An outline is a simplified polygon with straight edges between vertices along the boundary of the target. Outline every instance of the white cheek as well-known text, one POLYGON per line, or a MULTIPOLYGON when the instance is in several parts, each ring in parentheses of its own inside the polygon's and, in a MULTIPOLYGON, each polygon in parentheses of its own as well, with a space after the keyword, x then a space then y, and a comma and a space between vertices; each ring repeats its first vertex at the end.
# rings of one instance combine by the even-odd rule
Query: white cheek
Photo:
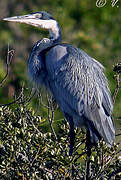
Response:
POLYGON ((29 21, 27 20, 24 21, 25 23, 30 24, 34 26, 41 27, 41 28, 49 30, 50 34, 53 39, 56 39, 59 35, 59 28, 57 22, 54 20, 47 20, 33 19, 29 19, 29 21))
POLYGON ((58 28, 57 23, 55 20, 43 20, 37 19, 39 20, 35 19, 29 19, 29 22, 28 19, 25 19, 24 22, 28 24, 30 24, 34 26, 40 26, 42 28, 54 31, 57 31, 58 28))
POLYGON ((43 28, 48 29, 52 29, 52 30, 56 29, 56 21, 52 20, 41 20, 40 22, 40 26, 43 28))

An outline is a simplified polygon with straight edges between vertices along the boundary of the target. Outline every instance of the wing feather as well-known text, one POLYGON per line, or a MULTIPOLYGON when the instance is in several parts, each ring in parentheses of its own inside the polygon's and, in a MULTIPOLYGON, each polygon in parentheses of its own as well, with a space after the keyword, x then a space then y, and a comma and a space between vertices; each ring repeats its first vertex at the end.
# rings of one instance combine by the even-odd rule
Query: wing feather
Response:
MULTIPOLYGON (((114 137, 115 132, 113 126, 111 117, 113 106, 108 85, 107 80, 103 72, 103 66, 98 62, 89 56, 81 50, 69 45, 65 47, 67 52, 58 60, 55 56, 53 61, 50 62, 49 58, 47 61, 47 66, 49 74, 52 77, 51 82, 51 88, 54 95, 56 99, 62 110, 73 115, 75 113, 80 116, 84 115, 95 127, 99 133, 104 139, 107 143, 112 144, 114 137)), ((56 45, 56 51, 56 55, 58 50, 58 49, 56 45)), ((60 53, 60 48, 59 51, 60 53)))

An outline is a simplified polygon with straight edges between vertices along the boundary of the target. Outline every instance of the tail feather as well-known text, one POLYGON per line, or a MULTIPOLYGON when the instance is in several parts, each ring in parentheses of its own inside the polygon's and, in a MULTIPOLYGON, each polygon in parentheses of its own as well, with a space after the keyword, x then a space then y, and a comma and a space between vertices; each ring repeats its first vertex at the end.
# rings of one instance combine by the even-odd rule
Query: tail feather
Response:
POLYGON ((87 122, 88 128, 90 132, 90 136, 92 144, 93 143, 95 143, 102 138, 103 138, 105 142, 109 145, 112 145, 114 142, 115 136, 115 132, 113 122, 111 117, 106 115, 102 107, 96 107, 98 108, 94 108, 91 112, 88 112, 88 118, 87 122))

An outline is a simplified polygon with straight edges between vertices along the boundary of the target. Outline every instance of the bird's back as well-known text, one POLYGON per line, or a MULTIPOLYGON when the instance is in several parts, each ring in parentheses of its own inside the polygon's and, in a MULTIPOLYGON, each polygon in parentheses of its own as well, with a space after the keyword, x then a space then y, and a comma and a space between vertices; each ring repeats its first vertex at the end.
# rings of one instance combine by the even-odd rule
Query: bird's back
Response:
POLYGON ((46 66, 48 73, 50 88, 56 100, 63 112, 68 114, 73 117, 74 123, 76 126, 80 126, 84 125, 89 127, 90 133, 92 137, 92 142, 97 140, 98 138, 97 132, 107 143, 112 144, 114 140, 115 133, 111 117, 112 115, 113 106, 110 93, 108 86, 107 80, 103 72, 103 66, 98 62, 94 59, 87 55, 86 53, 79 49, 67 44, 59 44, 49 50, 46 57, 46 66))

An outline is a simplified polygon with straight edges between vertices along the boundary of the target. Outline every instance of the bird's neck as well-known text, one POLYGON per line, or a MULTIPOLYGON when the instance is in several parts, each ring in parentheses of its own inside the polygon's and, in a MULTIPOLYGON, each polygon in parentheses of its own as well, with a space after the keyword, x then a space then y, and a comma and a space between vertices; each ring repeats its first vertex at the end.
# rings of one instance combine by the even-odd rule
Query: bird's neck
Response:
POLYGON ((37 42, 33 48, 33 51, 36 51, 36 54, 39 54, 44 52, 49 50, 47 49, 49 49, 54 46, 58 44, 59 44, 60 41, 56 40, 58 39, 53 39, 49 38, 51 39, 47 38, 43 38, 43 39, 37 42))
POLYGON ((52 24, 51 29, 49 29, 50 40, 52 40, 52 41, 57 43, 61 42, 62 39, 60 27, 58 23, 57 22, 53 24, 55 25, 52 24))
POLYGON ((45 38, 43 38, 43 39, 39 41, 35 44, 33 48, 30 56, 28 62, 28 72, 30 79, 30 80, 34 82, 36 87, 39 87, 40 83, 41 84, 45 85, 49 87, 48 82, 46 76, 47 76, 46 67, 45 57, 47 52, 54 46, 58 44, 59 43, 51 39, 45 38))
POLYGON ((60 27, 57 21, 53 19, 49 20, 40 20, 39 22, 40 28, 42 28, 48 30, 50 35, 50 40, 54 41, 55 42, 61 42, 61 32, 60 27))

